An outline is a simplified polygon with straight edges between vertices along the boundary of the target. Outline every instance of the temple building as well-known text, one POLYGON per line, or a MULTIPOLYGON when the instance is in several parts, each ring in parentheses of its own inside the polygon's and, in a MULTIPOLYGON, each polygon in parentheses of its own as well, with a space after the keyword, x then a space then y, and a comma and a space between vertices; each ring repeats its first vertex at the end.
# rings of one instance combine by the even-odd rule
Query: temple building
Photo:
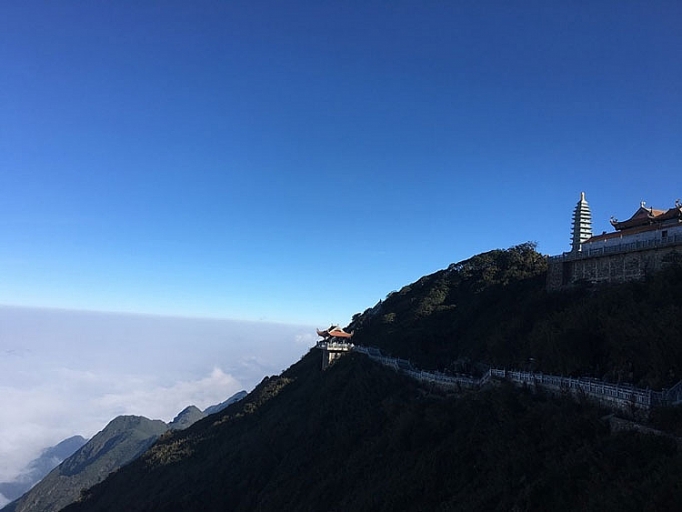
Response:
POLYGON ((574 210, 572 228, 571 251, 549 258, 547 286, 548 290, 556 290, 582 283, 617 282, 644 278, 647 274, 657 270, 676 257, 682 257, 682 203, 677 199, 674 207, 664 210, 647 207, 643 201, 630 219, 620 222, 612 217, 611 224, 616 231, 593 236, 590 209, 583 191, 574 210))
POLYGON ((620 222, 613 218, 609 221, 616 231, 592 237, 586 242, 589 249, 596 249, 602 247, 611 247, 618 244, 654 241, 665 242, 672 239, 676 236, 682 235, 682 204, 678 199, 674 207, 667 210, 660 210, 646 207, 644 202, 640 202, 640 207, 628 220, 620 222))
POLYGON ((350 353, 354 347, 350 340, 353 336, 353 332, 348 333, 336 325, 331 325, 328 329, 322 330, 316 329, 317 334, 324 339, 317 342, 317 348, 322 349, 322 369, 325 370, 329 367, 339 358, 343 355, 350 353))

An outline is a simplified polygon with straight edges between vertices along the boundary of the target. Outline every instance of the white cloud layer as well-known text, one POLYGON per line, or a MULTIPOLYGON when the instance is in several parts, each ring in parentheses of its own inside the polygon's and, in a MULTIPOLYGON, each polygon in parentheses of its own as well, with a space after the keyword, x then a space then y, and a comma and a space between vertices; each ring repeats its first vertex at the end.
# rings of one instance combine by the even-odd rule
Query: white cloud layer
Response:
POLYGON ((189 319, 0 307, 0 481, 10 481, 43 449, 77 433, 90 438, 117 415, 130 414, 169 421, 185 407, 192 404, 202 409, 222 401, 243 388, 249 390, 265 376, 278 373, 297 360, 316 341, 311 327, 203 319, 189 319))

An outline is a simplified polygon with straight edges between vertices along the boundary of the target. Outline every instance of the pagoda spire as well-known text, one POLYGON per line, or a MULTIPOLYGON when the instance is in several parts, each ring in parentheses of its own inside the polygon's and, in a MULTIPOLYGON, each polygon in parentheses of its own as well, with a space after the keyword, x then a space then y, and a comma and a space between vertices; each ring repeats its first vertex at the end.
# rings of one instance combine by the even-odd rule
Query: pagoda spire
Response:
POLYGON ((585 198, 585 193, 581 192, 580 200, 577 204, 574 210, 572 229, 572 251, 581 251, 582 245, 586 240, 592 237, 592 227, 591 212, 588 203, 585 198))

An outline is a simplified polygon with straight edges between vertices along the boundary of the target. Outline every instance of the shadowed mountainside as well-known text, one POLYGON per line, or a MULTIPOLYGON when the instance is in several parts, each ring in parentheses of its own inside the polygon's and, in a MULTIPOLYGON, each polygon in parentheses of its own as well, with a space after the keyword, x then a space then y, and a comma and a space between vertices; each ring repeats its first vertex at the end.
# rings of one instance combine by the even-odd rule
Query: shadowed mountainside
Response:
MULTIPOLYGON (((355 510, 662 510, 682 503, 682 460, 674 439, 640 432, 611 432, 604 412, 593 405, 497 385, 479 392, 448 395, 420 385, 355 353, 343 357, 325 372, 321 370, 320 352, 314 349, 280 376, 266 379, 243 400, 183 431, 165 433, 148 452, 85 493, 81 501, 66 508, 68 512, 140 511, 355 510)), ((682 334, 682 269, 676 264, 642 282, 596 288, 588 287, 551 295, 545 292, 546 261, 529 243, 506 250, 491 251, 419 279, 353 319, 354 342, 373 345, 425 368, 469 371, 486 362, 555 372, 593 375, 654 385, 680 380, 682 334)), ((673 426, 681 415, 675 410, 656 412, 657 421, 673 426)))
POLYGON ((279 377, 267 378, 245 400, 181 432, 167 433, 144 455, 87 492, 83 501, 67 507, 67 512, 148 511, 354 510, 358 511, 429 510, 655 510, 682 499, 677 477, 682 469, 682 461, 672 440, 632 433, 610 433, 601 411, 588 404, 536 395, 503 386, 478 393, 448 396, 424 391, 416 383, 355 353, 344 357, 323 373, 320 368, 320 353, 315 349, 279 377))
POLYGON ((496 250, 481 254, 424 277, 396 292, 390 293, 384 301, 354 317, 347 329, 356 331, 352 342, 377 347, 390 354, 409 359, 421 368, 474 373, 481 363, 499 367, 536 370, 554 374, 603 378, 612 382, 628 382, 644 388, 670 387, 682 379, 682 264, 672 262, 667 268, 643 281, 596 287, 586 286, 558 293, 547 293, 546 288, 546 260, 528 243, 505 250, 496 250))

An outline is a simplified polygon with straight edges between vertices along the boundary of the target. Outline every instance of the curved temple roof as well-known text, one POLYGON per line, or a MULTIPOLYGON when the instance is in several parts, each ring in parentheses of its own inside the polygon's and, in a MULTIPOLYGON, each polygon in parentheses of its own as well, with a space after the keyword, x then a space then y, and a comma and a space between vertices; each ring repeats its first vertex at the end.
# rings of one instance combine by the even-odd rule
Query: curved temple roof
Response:
POLYGON ((619 222, 615 219, 611 219, 611 223, 616 230, 621 231, 634 228, 656 224, 671 220, 682 219, 682 204, 676 203, 675 207, 665 210, 659 210, 652 208, 646 208, 642 202, 639 209, 633 214, 631 218, 625 221, 619 222))
POLYGON ((318 335, 325 338, 335 337, 338 338, 351 338, 354 332, 348 333, 342 329, 335 325, 331 325, 330 327, 325 330, 321 331, 318 329, 316 329, 318 335))

